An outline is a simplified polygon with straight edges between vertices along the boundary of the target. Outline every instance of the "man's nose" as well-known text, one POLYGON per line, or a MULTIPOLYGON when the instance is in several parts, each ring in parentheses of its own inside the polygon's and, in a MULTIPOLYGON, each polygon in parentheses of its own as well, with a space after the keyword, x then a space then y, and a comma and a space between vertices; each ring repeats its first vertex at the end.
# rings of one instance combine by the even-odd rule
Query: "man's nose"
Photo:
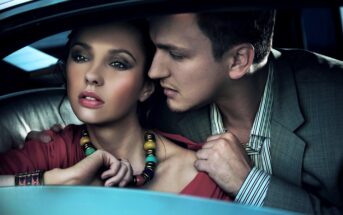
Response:
POLYGON ((162 79, 167 77, 170 75, 170 71, 168 69, 167 62, 164 58, 162 54, 161 54, 157 51, 154 56, 148 75, 151 79, 162 79))

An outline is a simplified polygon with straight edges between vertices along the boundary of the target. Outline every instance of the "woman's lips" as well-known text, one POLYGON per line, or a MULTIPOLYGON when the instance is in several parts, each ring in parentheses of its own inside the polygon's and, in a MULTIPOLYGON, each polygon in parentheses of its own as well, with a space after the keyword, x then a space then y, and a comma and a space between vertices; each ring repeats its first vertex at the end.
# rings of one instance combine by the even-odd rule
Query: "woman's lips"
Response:
POLYGON ((104 101, 98 96, 95 93, 91 92, 82 92, 79 97, 79 101, 80 105, 87 108, 96 109, 101 107, 104 103, 104 101))

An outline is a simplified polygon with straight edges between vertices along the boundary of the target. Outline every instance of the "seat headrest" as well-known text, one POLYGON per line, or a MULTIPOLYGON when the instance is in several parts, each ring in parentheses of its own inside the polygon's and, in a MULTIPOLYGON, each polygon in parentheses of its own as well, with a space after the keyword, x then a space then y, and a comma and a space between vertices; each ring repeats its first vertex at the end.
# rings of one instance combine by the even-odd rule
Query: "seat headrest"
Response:
POLYGON ((0 152, 4 152, 11 148, 14 148, 16 144, 22 143, 29 131, 35 130, 42 131, 40 130, 48 129, 53 125, 57 123, 64 125, 71 124, 81 124, 81 123, 74 114, 71 108, 69 101, 66 96, 66 90, 63 88, 46 88, 42 89, 37 89, 19 92, 2 96, 0 96, 0 152))

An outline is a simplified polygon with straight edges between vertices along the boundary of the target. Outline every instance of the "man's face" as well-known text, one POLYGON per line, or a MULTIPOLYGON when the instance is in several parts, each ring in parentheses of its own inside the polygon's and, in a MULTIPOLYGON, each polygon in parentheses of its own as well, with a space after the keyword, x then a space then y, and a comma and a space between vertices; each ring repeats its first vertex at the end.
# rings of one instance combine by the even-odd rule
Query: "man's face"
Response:
POLYGON ((152 21, 150 33, 152 40, 157 48, 149 74, 150 78, 155 79, 159 79, 160 83, 164 90, 164 93, 167 97, 167 104, 172 111, 186 111, 190 109, 199 107, 213 101, 223 85, 225 79, 227 79, 226 72, 227 67, 224 62, 215 60, 212 53, 212 48, 210 40, 204 35, 197 25, 196 18, 193 14, 179 14, 158 18, 152 21))

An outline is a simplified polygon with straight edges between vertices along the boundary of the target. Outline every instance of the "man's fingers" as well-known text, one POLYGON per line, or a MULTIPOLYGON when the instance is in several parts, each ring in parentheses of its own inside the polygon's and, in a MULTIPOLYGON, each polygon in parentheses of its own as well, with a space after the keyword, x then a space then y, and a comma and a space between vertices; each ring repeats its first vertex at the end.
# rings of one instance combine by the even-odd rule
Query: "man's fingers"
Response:
POLYGON ((218 135, 213 135, 208 137, 207 140, 207 142, 218 139, 219 138, 223 135, 221 134, 216 134, 218 135))
POLYGON ((50 131, 30 131, 27 135, 25 139, 25 141, 31 140, 35 141, 39 141, 45 143, 51 143, 49 142, 53 141, 53 132, 56 133, 60 133, 63 129, 62 125, 58 124, 54 124, 50 129, 50 131))
POLYGON ((194 162, 194 167, 199 171, 201 171, 208 172, 209 168, 209 164, 207 160, 203 160, 199 159, 194 162))
POLYGON ((49 134, 44 131, 30 131, 27 136, 25 140, 25 141, 32 140, 37 141, 37 140, 42 142, 45 143, 50 143, 53 139, 49 134))
POLYGON ((55 124, 50 128, 53 132, 58 133, 59 133, 63 130, 63 126, 60 124, 55 124))
POLYGON ((12 147, 16 149, 20 149, 24 148, 25 144, 23 141, 21 142, 16 142, 12 144, 12 147))
POLYGON ((209 158, 210 154, 209 151, 210 153, 210 149, 201 149, 197 151, 196 154, 197 159, 207 160, 209 158))
POLYGON ((227 136, 227 133, 223 133, 223 134, 214 135, 207 138, 207 142, 202 146, 202 149, 207 149, 211 148, 219 141, 227 136))
POLYGON ((207 140, 207 142, 201 147, 204 149, 212 148, 215 145, 219 143, 221 144, 232 143, 237 143, 239 142, 236 136, 233 134, 229 132, 226 132, 218 135, 210 136, 207 140))
POLYGON ((209 149, 213 147, 215 145, 216 141, 214 140, 207 142, 204 144, 203 143, 202 149, 209 149))
POLYGON ((237 138, 233 133, 229 132, 226 132, 221 134, 210 136, 207 138, 207 141, 211 141, 223 138, 224 139, 232 140, 233 139, 237 139, 237 138))

